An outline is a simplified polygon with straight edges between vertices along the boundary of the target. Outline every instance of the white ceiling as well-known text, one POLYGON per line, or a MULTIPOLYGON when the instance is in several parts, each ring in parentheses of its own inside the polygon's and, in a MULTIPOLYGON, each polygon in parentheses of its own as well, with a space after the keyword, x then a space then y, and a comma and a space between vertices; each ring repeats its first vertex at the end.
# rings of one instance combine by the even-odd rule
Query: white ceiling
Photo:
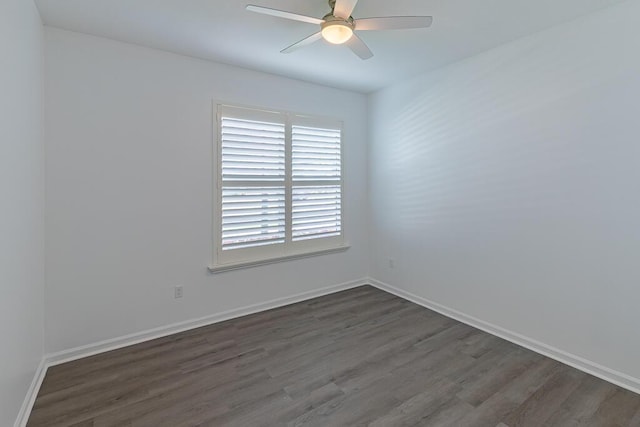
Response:
POLYGON ((353 13, 355 18, 395 15, 434 15, 434 25, 428 29, 359 33, 376 56, 364 62, 343 46, 331 46, 322 40, 308 48, 286 55, 278 52, 284 47, 317 31, 314 25, 247 12, 244 8, 247 3, 290 11, 320 18, 330 10, 326 0, 36 0, 44 22, 48 25, 142 45, 351 90, 369 92, 424 71, 434 69, 518 38, 622 1, 616 0, 360 0, 353 13))

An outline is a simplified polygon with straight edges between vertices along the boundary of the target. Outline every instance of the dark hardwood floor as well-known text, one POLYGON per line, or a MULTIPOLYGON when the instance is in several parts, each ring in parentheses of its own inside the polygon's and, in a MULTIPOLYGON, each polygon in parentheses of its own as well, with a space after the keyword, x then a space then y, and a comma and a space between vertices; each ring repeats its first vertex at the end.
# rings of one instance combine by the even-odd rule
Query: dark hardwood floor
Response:
POLYGON ((182 426, 414 426, 640 426, 640 396, 384 292, 367 286, 205 327, 49 368, 29 421, 29 427, 182 426))

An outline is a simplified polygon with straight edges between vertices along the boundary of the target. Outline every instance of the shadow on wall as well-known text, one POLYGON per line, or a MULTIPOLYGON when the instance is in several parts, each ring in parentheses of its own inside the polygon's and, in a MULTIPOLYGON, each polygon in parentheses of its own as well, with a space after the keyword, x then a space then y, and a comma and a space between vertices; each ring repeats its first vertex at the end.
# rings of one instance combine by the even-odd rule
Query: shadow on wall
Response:
POLYGON ((586 46, 579 35, 558 29, 553 36, 562 38, 563 42, 550 44, 545 39, 531 38, 521 41, 516 48, 508 47, 459 63, 413 82, 400 90, 401 96, 391 95, 390 103, 400 108, 391 108, 390 126, 382 130, 385 145, 379 144, 378 157, 388 159, 382 171, 395 186, 388 189, 390 209, 395 210, 401 219, 400 225, 407 233, 415 227, 444 222, 468 221, 467 212, 472 209, 475 215, 486 215, 503 222, 515 217, 519 221, 544 219, 544 213, 549 206, 563 204, 569 207, 589 188, 597 188, 603 171, 597 165, 603 158, 589 156, 589 150, 617 150, 605 142, 592 139, 604 118, 611 119, 610 128, 625 117, 607 117, 609 106, 604 102, 596 108, 584 109, 583 105, 594 105, 600 98, 599 92, 630 78, 638 68, 638 61, 627 56, 621 61, 618 54, 608 60, 591 52, 610 50, 601 38, 595 38, 596 43, 586 46), (461 194, 474 196, 461 198, 461 194))

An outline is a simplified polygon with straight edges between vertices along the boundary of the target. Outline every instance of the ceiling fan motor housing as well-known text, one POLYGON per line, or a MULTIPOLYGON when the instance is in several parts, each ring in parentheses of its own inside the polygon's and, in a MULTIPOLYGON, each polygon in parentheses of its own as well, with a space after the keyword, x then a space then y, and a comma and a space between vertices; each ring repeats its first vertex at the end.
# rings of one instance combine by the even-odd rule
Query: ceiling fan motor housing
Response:
POLYGON ((343 24, 350 27, 352 29, 356 28, 355 27, 354 19, 351 17, 347 18, 349 19, 345 19, 338 17, 334 16, 331 12, 322 18, 325 22, 320 25, 323 27, 327 25, 343 24))

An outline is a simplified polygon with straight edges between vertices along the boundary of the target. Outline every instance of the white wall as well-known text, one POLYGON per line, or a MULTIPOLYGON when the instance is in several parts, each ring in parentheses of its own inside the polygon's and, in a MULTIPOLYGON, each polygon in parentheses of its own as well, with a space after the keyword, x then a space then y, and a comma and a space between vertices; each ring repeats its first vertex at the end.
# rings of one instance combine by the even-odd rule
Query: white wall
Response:
POLYGON ((366 275, 367 257, 366 208, 366 96, 112 41, 54 29, 46 29, 46 42, 47 244, 46 352, 55 352, 103 340, 358 279, 366 275), (212 275, 206 271, 212 257, 212 100, 269 107, 342 118, 345 124, 346 198, 346 230, 351 249, 342 253, 212 275), (173 286, 184 284, 184 298, 173 299, 173 286))
POLYGON ((42 26, 37 10, 31 0, 3 0, 0 4, 0 294, 0 426, 8 426, 13 424, 43 353, 44 243, 44 176, 42 59, 43 55, 42 26))
POLYGON ((371 267, 372 276, 406 291, 640 379, 640 308, 640 54, 640 2, 632 1, 512 43, 432 73, 396 85, 371 96, 370 155, 372 229, 375 233, 371 267), (389 268, 389 258, 395 259, 396 268, 389 268))

